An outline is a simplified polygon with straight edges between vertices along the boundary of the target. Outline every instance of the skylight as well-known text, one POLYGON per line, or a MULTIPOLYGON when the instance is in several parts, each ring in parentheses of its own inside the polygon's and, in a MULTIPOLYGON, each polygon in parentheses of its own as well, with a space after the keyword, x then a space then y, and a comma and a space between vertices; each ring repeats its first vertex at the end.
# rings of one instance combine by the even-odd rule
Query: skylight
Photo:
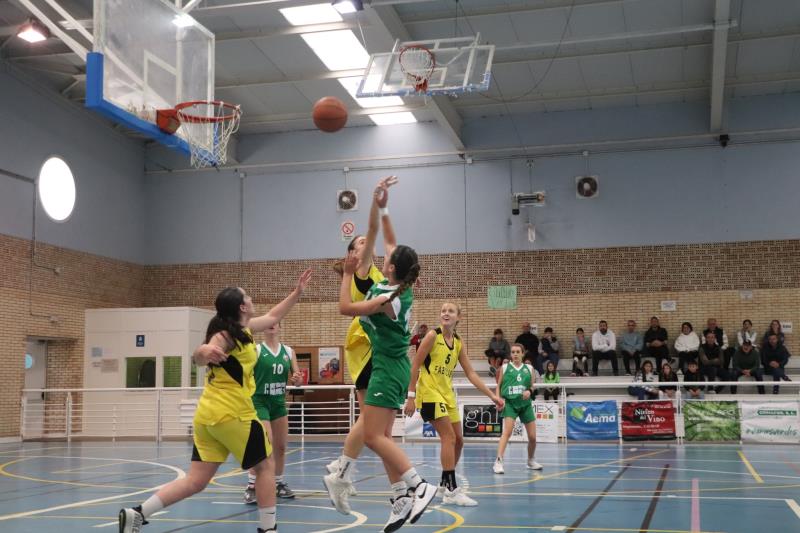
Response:
POLYGON ((337 10, 329 3, 321 3, 312 5, 284 8, 279 10, 289 23, 296 26, 304 25, 319 24, 342 21, 343 19, 337 10))
POLYGON ((370 56, 351 30, 337 30, 331 31, 302 34, 301 36, 312 49, 329 70, 364 69, 368 62, 370 56))
POLYGON ((389 125, 413 123, 418 122, 411 112, 397 112, 395 113, 369 114, 369 116, 376 125, 389 125))

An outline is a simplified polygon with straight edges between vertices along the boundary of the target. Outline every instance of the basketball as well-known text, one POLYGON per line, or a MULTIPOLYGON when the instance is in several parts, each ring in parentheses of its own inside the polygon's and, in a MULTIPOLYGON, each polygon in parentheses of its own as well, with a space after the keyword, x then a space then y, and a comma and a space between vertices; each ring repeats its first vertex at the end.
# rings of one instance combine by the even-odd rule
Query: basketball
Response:
POLYGON ((313 109, 312 117, 317 128, 325 132, 336 132, 345 126, 348 116, 347 108, 343 102, 335 97, 328 96, 322 98, 315 103, 313 109))

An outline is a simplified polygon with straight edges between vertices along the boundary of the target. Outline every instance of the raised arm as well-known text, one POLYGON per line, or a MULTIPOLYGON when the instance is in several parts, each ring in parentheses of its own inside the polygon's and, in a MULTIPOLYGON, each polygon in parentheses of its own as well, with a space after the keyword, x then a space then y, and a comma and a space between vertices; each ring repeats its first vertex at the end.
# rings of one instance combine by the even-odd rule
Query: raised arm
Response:
POLYGON ((271 309, 265 315, 251 318, 248 323, 248 327, 254 332, 262 332, 276 324, 287 315, 292 308, 299 300, 311 277, 312 270, 307 268, 300 276, 294 290, 282 301, 271 309))
POLYGON ((435 330, 430 330, 425 336, 420 344, 412 361, 411 373, 408 391, 410 393, 405 405, 404 412, 406 416, 412 416, 415 410, 415 402, 416 386, 419 376, 419 372, 421 366, 433 347, 437 334, 435 330))
POLYGON ((394 309, 390 303, 388 303, 389 295, 381 295, 372 299, 355 302, 351 301, 350 287, 358 260, 357 256, 351 252, 344 261, 343 268, 344 272, 341 280, 339 298, 339 310, 341 314, 348 316, 367 316, 382 312, 394 317, 394 309))
POLYGON ((467 378, 476 388, 494 402, 498 409, 502 410, 504 406, 504 400, 497 394, 492 392, 490 388, 486 386, 472 366, 465 348, 463 344, 459 356, 459 363, 464 371, 467 378))
POLYGON ((398 183, 398 179, 394 176, 390 176, 381 180, 379 187, 382 189, 380 194, 376 188, 376 202, 379 208, 380 218, 383 231, 385 257, 389 259, 397 245, 397 241, 393 226, 388 211, 388 188, 398 183))

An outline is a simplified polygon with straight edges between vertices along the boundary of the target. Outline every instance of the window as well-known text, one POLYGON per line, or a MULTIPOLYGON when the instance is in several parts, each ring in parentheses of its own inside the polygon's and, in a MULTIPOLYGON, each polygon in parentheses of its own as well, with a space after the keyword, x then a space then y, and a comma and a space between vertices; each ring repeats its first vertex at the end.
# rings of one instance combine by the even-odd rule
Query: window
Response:
POLYGON ((190 382, 189 386, 192 387, 196 387, 197 385, 197 378, 198 370, 197 366, 194 361, 192 361, 190 371, 190 382))
POLYGON ((48 216, 56 222, 65 222, 73 212, 76 198, 76 191, 74 177, 67 163, 59 157, 50 157, 41 167, 37 184, 38 194, 43 208, 48 216))
POLYGON ((126 388, 155 388, 156 374, 156 361, 155 357, 130 357, 126 359, 126 388))
POLYGON ((182 358, 179 356, 167 356, 163 358, 163 387, 181 387, 181 374, 182 358))
POLYGON ((25 362, 25 368, 26 370, 31 369, 34 365, 35 362, 33 357, 29 354, 26 353, 24 358, 25 362))

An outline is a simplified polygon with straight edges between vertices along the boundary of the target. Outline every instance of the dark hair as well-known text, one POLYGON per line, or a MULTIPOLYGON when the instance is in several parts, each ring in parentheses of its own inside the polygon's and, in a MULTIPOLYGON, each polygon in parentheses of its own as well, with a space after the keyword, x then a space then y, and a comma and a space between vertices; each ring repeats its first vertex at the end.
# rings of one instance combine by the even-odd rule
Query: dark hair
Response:
MULTIPOLYGON (((344 276, 344 269, 343 271, 344 263, 342 260, 336 260, 332 266, 332 269, 340 276, 344 276)), ((358 239, 364 235, 358 235, 354 236, 349 242, 347 248, 348 253, 355 249, 355 244, 358 239)))
POLYGON ((749 323, 752 327, 752 321, 748 319, 744 319, 746 320, 743 320, 742 324, 749 323))
POLYGON ((503 330, 499 328, 498 328, 494 330, 494 335, 499 335, 497 334, 503 335, 503 330))
POLYGON ((355 244, 358 239, 364 235, 355 235, 350 241, 347 247, 347 251, 350 252, 354 250, 355 248, 355 244))
POLYGON ((555 375, 557 371, 557 368, 555 362, 551 360, 548 360, 545 366, 545 374, 548 375, 555 375), (553 366, 553 370, 551 373, 548 368, 551 364, 553 366))
POLYGON ((583 328, 581 327, 579 327, 576 329, 576 333, 580 332, 584 332, 583 328))
POLYGON ((208 343, 213 336, 219 332, 227 332, 232 340, 238 341, 242 344, 248 344, 253 342, 253 338, 246 333, 240 323, 241 317, 240 307, 244 302, 244 294, 242 290, 237 287, 227 287, 218 294, 215 301, 216 314, 209 322, 206 333, 205 342, 208 343))
POLYGON ((655 320, 660 321, 659 317, 655 316, 652 316, 650 319, 650 321, 655 320))
POLYGON ((767 336, 768 338, 773 337, 774 337, 778 338, 778 334, 774 332, 770 331, 767 336))
POLYGON ((778 327, 778 333, 781 333, 782 331, 782 325, 779 320, 773 320, 770 322, 769 329, 771 332, 772 330, 772 325, 776 323, 777 323, 778 327))
POLYGON ((692 330, 693 332, 693 327, 691 323, 689 322, 683 322, 681 326, 681 330, 683 327, 684 326, 688 326, 691 332, 692 330))
POLYGON ((399 287, 390 297, 389 301, 393 300, 404 292, 415 283, 419 275, 420 267, 417 254, 411 247, 403 245, 398 245, 390 256, 389 263, 395 266, 395 276, 400 283, 399 287))
POLYGON ((605 323, 607 326, 607 321, 605 320, 600 320, 598 324, 598 325, 601 324, 605 323))
POLYGON ((642 373, 644 373, 644 367, 645 365, 649 365, 651 369, 651 371, 654 370, 654 366, 651 360, 646 360, 642 362, 641 369, 642 373))
POLYGON ((546 327, 544 331, 545 333, 549 332, 551 333, 553 332, 553 328, 551 327, 546 327))

